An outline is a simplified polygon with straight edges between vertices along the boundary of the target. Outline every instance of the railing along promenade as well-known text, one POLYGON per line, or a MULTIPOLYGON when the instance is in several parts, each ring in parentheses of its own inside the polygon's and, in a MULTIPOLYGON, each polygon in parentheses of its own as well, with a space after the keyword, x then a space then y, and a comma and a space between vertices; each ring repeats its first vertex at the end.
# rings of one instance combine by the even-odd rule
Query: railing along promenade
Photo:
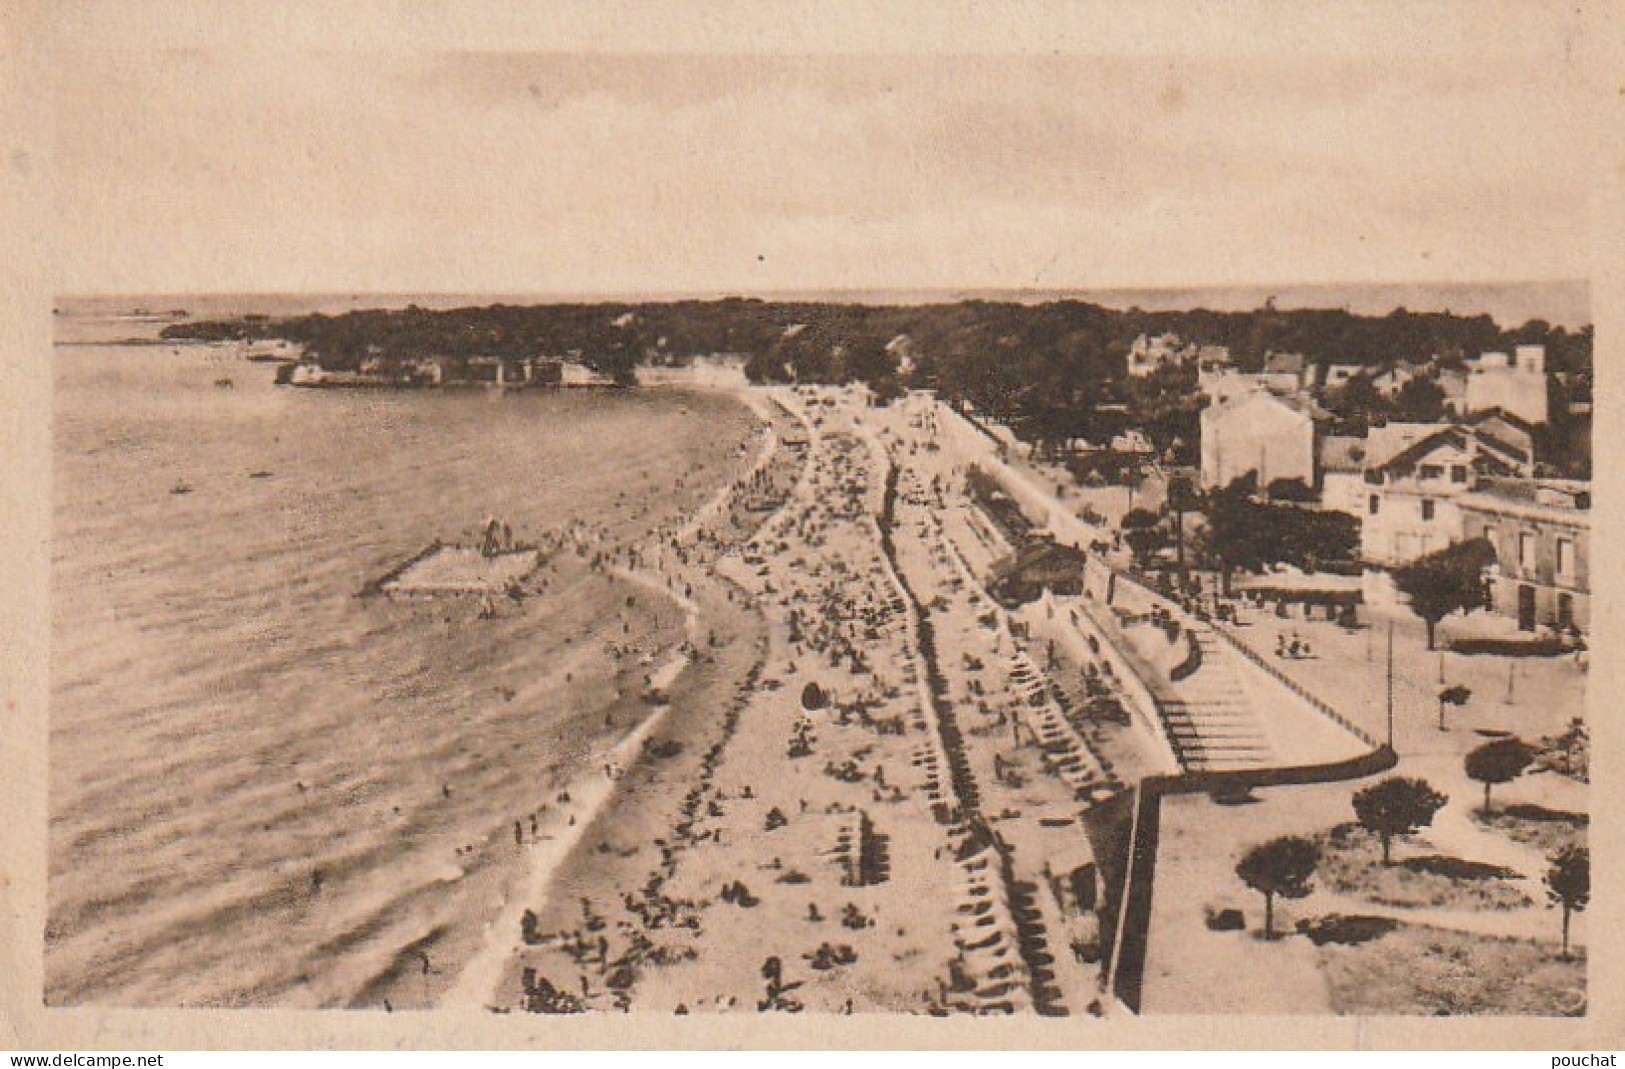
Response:
MULTIPOLYGON (((1349 759, 1330 763, 1219 771, 1183 772, 1173 775, 1144 777, 1136 788, 1128 858, 1113 949, 1109 966, 1108 987, 1119 1002, 1135 1013, 1142 1011, 1144 999, 1144 972, 1149 946, 1152 903, 1160 835, 1161 800, 1164 796, 1276 786, 1333 783, 1373 776, 1394 767, 1398 760, 1394 751, 1371 737, 1222 628, 1214 627, 1233 647, 1317 711, 1328 717, 1372 749, 1349 759)), ((1125 571, 1115 572, 1162 602, 1169 601, 1142 577, 1125 571)))
MULTIPOLYGON (((1146 776, 1136 785, 1127 857, 1112 952, 1108 960, 1108 988, 1121 1004, 1136 1013, 1142 1008, 1144 971, 1149 943, 1152 897, 1160 838, 1161 799, 1166 795, 1239 790, 1260 787, 1341 782, 1371 776, 1392 768, 1398 760, 1393 752, 1225 630, 1213 627, 1231 646, 1313 709, 1371 749, 1352 758, 1328 763, 1212 771, 1181 771, 1171 774, 1146 776)), ((1124 649, 1086 601, 1082 611, 1101 644, 1100 654, 1129 669, 1118 682, 1143 703, 1159 740, 1168 746, 1165 709, 1146 683, 1161 677, 1130 650, 1124 649)), ((1095 537, 1081 538, 1085 525, 1051 496, 1011 470, 995 453, 991 466, 1020 504, 1031 506, 1051 522, 1060 538, 1088 552, 1095 537)), ((985 449, 984 441, 1002 446, 984 426, 938 401, 938 411, 947 415, 938 425, 959 430, 960 444, 985 449)), ((1160 602, 1173 604, 1141 576, 1115 568, 1113 574, 1135 584, 1160 602)), ((1070 620, 1074 633, 1080 633, 1081 619, 1070 620)))
MULTIPOLYGON (((1319 713, 1326 717, 1374 750, 1381 746, 1381 742, 1312 692, 1297 680, 1267 660, 1249 645, 1237 637, 1224 625, 1210 624, 1210 629, 1224 639, 1229 645, 1319 713)), ((1117 574, 1127 579, 1152 596, 1166 602, 1170 600, 1158 591, 1144 576, 1131 570, 1119 570, 1117 574)))
POLYGON ((1232 634, 1226 627, 1217 626, 1212 629, 1245 657, 1292 691, 1312 707, 1373 749, 1380 747, 1381 743, 1366 731, 1351 721, 1328 703, 1311 692, 1298 681, 1268 661, 1249 645, 1232 634))

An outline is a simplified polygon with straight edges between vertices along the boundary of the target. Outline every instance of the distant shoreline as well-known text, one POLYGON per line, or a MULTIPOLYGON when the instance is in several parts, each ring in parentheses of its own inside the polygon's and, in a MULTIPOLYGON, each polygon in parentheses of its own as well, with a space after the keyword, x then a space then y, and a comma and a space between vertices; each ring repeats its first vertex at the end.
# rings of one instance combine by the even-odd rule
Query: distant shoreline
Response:
POLYGON ((978 287, 750 290, 746 287, 639 292, 313 292, 61 294, 56 303, 65 316, 128 313, 132 307, 187 308, 192 319, 250 313, 291 315, 405 307, 411 304, 434 310, 492 304, 618 304, 737 299, 884 305, 922 305, 977 301, 1029 304, 1066 300, 1084 301, 1122 310, 1172 311, 1203 307, 1218 311, 1240 311, 1258 307, 1271 297, 1281 309, 1344 308, 1358 314, 1383 315, 1401 306, 1413 312, 1449 311, 1466 315, 1488 314, 1504 325, 1518 325, 1536 317, 1573 330, 1593 322, 1588 280, 1518 281, 1184 285, 1133 287, 978 287))

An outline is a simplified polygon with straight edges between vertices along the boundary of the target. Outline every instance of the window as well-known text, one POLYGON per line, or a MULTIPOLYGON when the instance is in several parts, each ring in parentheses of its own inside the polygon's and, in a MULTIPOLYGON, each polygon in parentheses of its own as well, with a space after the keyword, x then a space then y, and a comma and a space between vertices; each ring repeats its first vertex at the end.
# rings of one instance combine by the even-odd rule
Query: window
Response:
POLYGON ((1558 575, 1566 577, 1572 576, 1574 571, 1574 543, 1572 539, 1559 538, 1556 543, 1556 570, 1558 575))
POLYGON ((1443 466, 1436 464, 1424 464, 1420 466, 1420 475, 1422 479, 1438 479, 1443 477, 1443 466))
POLYGON ((1458 464, 1451 467, 1451 482, 1458 484, 1464 484, 1467 480, 1467 466, 1458 464))
POLYGON ((1435 503, 1433 500, 1424 498, 1421 502, 1421 517, 1424 522, 1432 521, 1435 517, 1435 503))
POLYGON ((1369 496, 1369 515, 1378 515, 1380 508, 1380 496, 1374 494, 1369 496))
POLYGON ((1518 563, 1522 569, 1533 569, 1535 565, 1536 536, 1529 532, 1520 532, 1518 539, 1518 563))

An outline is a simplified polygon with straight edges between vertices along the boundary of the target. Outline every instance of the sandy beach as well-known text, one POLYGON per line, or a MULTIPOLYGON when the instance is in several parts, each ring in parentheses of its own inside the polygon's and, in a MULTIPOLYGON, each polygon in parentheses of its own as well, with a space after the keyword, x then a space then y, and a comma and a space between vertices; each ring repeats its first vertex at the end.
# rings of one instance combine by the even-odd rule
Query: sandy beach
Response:
MULTIPOLYGON (((1186 614, 1172 639, 1157 615, 1183 611, 1125 578, 1108 606, 1068 593, 1007 609, 985 585, 1016 539, 967 489, 970 466, 997 463, 989 442, 929 396, 875 408, 858 389, 665 382, 619 399, 343 398, 302 408, 346 429, 338 447, 369 456, 368 482, 343 481, 282 442, 286 395, 235 394, 259 407, 229 417, 174 386, 212 373, 222 354, 187 352, 138 376, 85 348, 94 375, 144 387, 159 410, 143 421, 91 407, 64 420, 59 675, 50 961, 52 1001, 338 1006, 398 1011, 439 1006, 517 1014, 610 1011, 1101 1015, 1116 1009, 1106 970, 1119 925, 1132 787, 1148 774, 1337 761, 1367 750, 1370 736, 1338 723, 1186 614), (98 482, 92 466, 109 434, 157 451, 178 412, 221 450, 210 469, 156 466, 143 483, 98 482), (134 507, 163 508, 174 541, 147 560, 83 548, 117 528, 98 494, 145 494, 134 507), (81 741, 112 718, 136 739, 131 769, 114 768, 81 741), (510 562, 471 550, 484 516, 501 516, 528 549, 510 562), (213 623, 219 639, 263 653, 208 659, 179 637, 213 623), (192 792, 144 810, 144 776, 193 775, 192 792), (445 542, 408 597, 375 580, 445 542), (229 860, 204 891, 176 896, 171 881, 198 878, 205 845, 229 860), (590 452, 589 442, 628 419, 641 429, 612 460, 590 452), (152 661, 108 659, 126 646, 90 640, 91 636, 143 633, 152 661), (425 504, 420 486, 440 434, 445 491, 425 504), (413 445, 384 454, 352 424, 360 417, 413 445), (502 576, 459 596, 463 560, 502 576), (1169 733, 1168 709, 1216 718, 1169 733), (254 488, 237 509, 221 508, 224 483, 254 488), (242 581, 277 593, 245 607, 242 581), (1199 653, 1199 671, 1182 682, 1174 667, 1199 653), (188 493, 162 487, 179 470, 188 493)), ((1160 882, 1153 915, 1152 1008, 1169 1007, 1165 953, 1191 916, 1166 917, 1178 894, 1160 882)), ((1190 814, 1192 807, 1170 807, 1168 871, 1184 873, 1190 814)), ((1046 490, 1017 479, 1035 514, 1065 522, 1046 490)), ((1370 728, 1369 702, 1348 713, 1370 728)))
POLYGON ((1058 709, 1002 694, 986 660, 1008 671, 1031 661, 964 562, 936 515, 952 512, 914 472, 899 473, 892 454, 933 427, 870 413, 841 391, 777 389, 746 394, 770 425, 749 472, 664 539, 617 554, 616 564, 663 587, 689 605, 695 653, 638 739, 636 758, 609 769, 590 795, 598 810, 586 828, 533 849, 529 885, 504 911, 473 966, 448 991, 445 1001, 506 1011, 563 1012, 591 1010, 981 1013, 1099 1011, 1100 949, 1088 813, 1120 790, 1092 738, 1071 734, 1069 760, 1046 733, 1061 730, 1058 709))

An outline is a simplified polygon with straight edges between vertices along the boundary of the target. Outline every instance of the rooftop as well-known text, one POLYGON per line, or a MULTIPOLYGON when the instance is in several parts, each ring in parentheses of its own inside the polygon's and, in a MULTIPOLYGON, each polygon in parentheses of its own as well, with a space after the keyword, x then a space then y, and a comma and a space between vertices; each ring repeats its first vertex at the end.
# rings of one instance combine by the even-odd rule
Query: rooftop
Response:
POLYGON ((1390 422, 1384 425, 1371 427, 1366 438, 1366 466, 1381 467, 1416 443, 1451 428, 1448 423, 1390 422))
POLYGON ((1367 449, 1366 439, 1360 437, 1340 435, 1328 435, 1320 443, 1319 460, 1323 471, 1330 473, 1336 472, 1355 473, 1363 472, 1367 449))
POLYGON ((1579 480, 1491 478, 1480 481, 1474 490, 1458 498, 1458 504, 1464 508, 1537 520, 1548 520, 1575 526, 1590 526, 1591 495, 1589 482, 1579 480))
POLYGON ((1300 353, 1268 353, 1265 359, 1263 370, 1268 373, 1294 374, 1298 375, 1303 372, 1306 361, 1304 355, 1300 353))

